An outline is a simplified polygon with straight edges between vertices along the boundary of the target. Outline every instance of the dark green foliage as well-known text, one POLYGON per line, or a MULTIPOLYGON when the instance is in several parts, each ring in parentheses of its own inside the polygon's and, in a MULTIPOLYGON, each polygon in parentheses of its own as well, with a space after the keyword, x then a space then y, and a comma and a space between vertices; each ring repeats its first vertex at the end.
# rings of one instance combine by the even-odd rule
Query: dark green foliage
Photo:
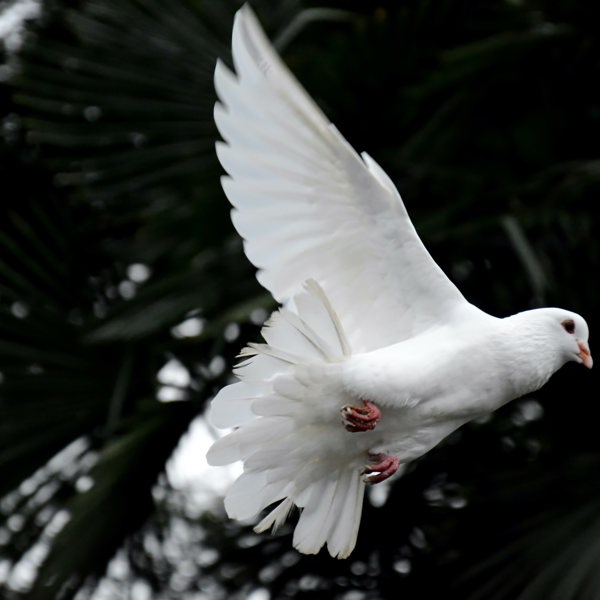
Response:
MULTIPOLYGON (((600 448, 596 420, 596 375, 569 364, 537 396, 505 406, 492 420, 467 426, 408 470, 393 486, 385 503, 367 502, 357 550, 348 561, 300 556, 291 549, 290 526, 273 536, 257 536, 218 513, 196 511, 160 474, 185 431, 220 385, 242 344, 258 337, 254 309, 271 310, 273 302, 258 285, 230 223, 214 149, 212 72, 217 55, 228 61, 230 32, 237 1, 157 0, 96 0, 81 3, 51 2, 20 51, 5 56, 0 101, 3 111, 0 216, 0 596, 37 599, 88 598, 119 547, 130 568, 127 578, 108 573, 115 593, 128 598, 136 578, 145 581, 158 598, 178 598, 198 589, 212 598, 244 597, 255 588, 268 588, 272 598, 379 599, 445 597, 500 600, 600 599, 600 448), (158 370, 173 358, 188 370, 191 381, 176 393, 181 402, 159 403, 158 370), (200 334, 178 338, 173 328, 188 318, 203 319, 200 334), (5 578, 24 555, 36 568, 5 578), (239 324, 239 336, 223 336, 230 323, 239 324), (222 356, 226 369, 210 368, 222 356)), ((597 197, 600 186, 600 121, 598 8, 595 2, 413 0, 405 2, 262 0, 251 3, 291 68, 352 144, 375 157, 398 185, 418 230, 435 258, 471 301, 499 317, 540 304, 565 306, 586 316, 594 338, 600 301, 597 197)))

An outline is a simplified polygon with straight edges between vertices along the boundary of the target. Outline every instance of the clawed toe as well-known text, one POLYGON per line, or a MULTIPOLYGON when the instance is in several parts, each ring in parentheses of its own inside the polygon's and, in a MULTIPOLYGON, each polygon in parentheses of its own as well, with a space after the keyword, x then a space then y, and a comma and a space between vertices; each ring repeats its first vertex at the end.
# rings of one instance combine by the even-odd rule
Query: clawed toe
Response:
POLYGON ((345 404, 341 409, 342 421, 347 431, 354 432, 361 432, 373 430, 381 418, 381 412, 378 406, 372 402, 368 401, 363 401, 363 407, 350 404, 345 404))
POLYGON ((371 484, 375 484, 383 481, 395 474, 398 469, 401 460, 395 456, 383 454, 372 454, 370 457, 372 463, 364 467, 362 474, 366 475, 364 479, 365 483, 371 484))

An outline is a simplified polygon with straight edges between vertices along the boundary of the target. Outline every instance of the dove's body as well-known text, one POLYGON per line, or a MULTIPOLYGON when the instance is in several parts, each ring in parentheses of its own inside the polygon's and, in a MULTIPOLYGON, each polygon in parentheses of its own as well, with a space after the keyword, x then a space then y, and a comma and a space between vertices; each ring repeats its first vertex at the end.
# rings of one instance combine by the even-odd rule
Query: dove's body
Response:
POLYGON ((491 412, 511 400, 541 387, 562 364, 572 359, 591 367, 587 325, 579 315, 557 308, 528 311, 503 319, 493 318, 467 302, 432 259, 421 242, 393 183, 369 156, 354 151, 295 80, 268 43, 251 11, 245 6, 237 14, 233 37, 235 75, 219 62, 214 80, 221 102, 215 106, 215 120, 226 143, 217 144, 218 157, 229 174, 222 184, 234 208, 231 219, 245 242, 246 255, 259 268, 258 279, 286 308, 276 312, 262 332, 266 344, 253 345, 245 354, 251 357, 235 371, 241 382, 223 388, 213 402, 211 416, 215 426, 239 428, 214 444, 207 457, 214 466, 244 460, 244 472, 227 493, 225 504, 229 516, 249 519, 274 502, 280 502, 256 527, 260 531, 283 522, 294 505, 303 509, 294 533, 294 546, 302 552, 315 553, 326 543, 332 556, 347 557, 354 547, 361 516, 365 467, 374 459, 375 483, 390 475, 399 464, 420 457, 463 423, 491 412), (366 427, 362 410, 374 414, 366 427))
POLYGON ((348 358, 341 370, 341 384, 351 399, 345 402, 366 399, 375 402, 382 409, 381 423, 372 431, 363 434, 370 439, 369 452, 399 455, 402 461, 413 460, 429 450, 458 427, 473 419, 487 415, 509 401, 538 389, 570 358, 545 338, 531 334, 523 336, 524 328, 544 328, 544 322, 530 319, 536 313, 544 315, 546 311, 529 311, 524 324, 523 313, 504 319, 494 318, 469 304, 449 322, 403 342, 348 358))

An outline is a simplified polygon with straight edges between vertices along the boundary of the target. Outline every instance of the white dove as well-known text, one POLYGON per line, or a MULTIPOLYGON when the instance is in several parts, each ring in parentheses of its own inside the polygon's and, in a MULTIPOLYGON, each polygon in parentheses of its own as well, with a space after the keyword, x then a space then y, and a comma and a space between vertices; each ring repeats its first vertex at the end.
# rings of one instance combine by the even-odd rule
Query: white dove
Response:
POLYGON ((505 318, 492 317, 469 303, 438 267, 421 242, 392 181, 368 154, 358 155, 307 94, 270 45, 252 11, 246 5, 236 13, 232 43, 235 75, 219 61, 214 76, 219 101, 215 106, 214 117, 225 143, 217 143, 217 154, 227 174, 221 184, 233 206, 232 221, 245 242, 246 255, 258 269, 258 279, 285 307, 275 312, 261 333, 266 343, 250 345, 235 372, 239 381, 222 389, 211 403, 211 420, 217 427, 236 429, 213 444, 206 457, 211 465, 223 465, 242 460, 245 470, 225 495, 225 508, 230 518, 247 519, 278 502, 254 529, 259 532, 282 525, 294 505, 301 511, 293 536, 293 546, 302 553, 317 553, 325 543, 332 557, 346 558, 356 545, 365 486, 388 479, 402 464, 420 457, 463 424, 541 387, 565 363, 572 360, 592 368, 587 325, 580 315, 558 308, 533 309, 505 318))

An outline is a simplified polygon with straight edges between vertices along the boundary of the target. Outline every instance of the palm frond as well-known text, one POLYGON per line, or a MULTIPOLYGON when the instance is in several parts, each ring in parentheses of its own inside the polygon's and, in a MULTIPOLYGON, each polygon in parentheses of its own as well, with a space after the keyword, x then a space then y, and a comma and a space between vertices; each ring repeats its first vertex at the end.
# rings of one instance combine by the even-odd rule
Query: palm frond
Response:
MULTIPOLYGON (((61 2, 10 64, 11 79, 0 97, 7 110, 0 168, 4 184, 0 215, 0 555, 6 598, 72 598, 93 583, 128 534, 134 546, 129 559, 165 598, 179 598, 137 539, 140 525, 157 535, 181 517, 169 508, 153 518, 152 489, 178 439, 224 379, 223 369, 210 369, 213 360, 227 366, 273 301, 259 289, 231 229, 214 153, 212 72, 216 55, 228 59, 231 22, 239 1, 172 0, 167 8, 156 0, 96 0, 76 6, 61 2), (167 361, 177 360, 191 377, 179 391, 183 402, 160 404, 157 374, 167 361), (199 325, 192 335, 181 336, 179 325, 189 319, 199 325), (146 273, 141 279, 130 275, 135 265, 146 273), (19 569, 28 560, 34 570, 19 569), (223 334, 234 323, 234 335, 223 334)), ((294 71, 352 143, 376 157, 396 181, 426 245, 471 301, 501 316, 543 301, 569 306, 589 316, 592 333, 599 289, 592 274, 599 262, 595 205, 598 187, 598 45, 585 4, 510 2, 408 1, 302 3, 314 12, 301 14, 299 0, 252 2, 273 40, 278 38, 294 71)), ((493 420, 464 429, 407 471, 384 498, 367 506, 361 539, 351 562, 333 562, 289 553, 288 529, 263 539, 206 512, 194 548, 214 558, 195 563, 200 574, 185 591, 203 593, 207 579, 232 596, 268 586, 274 597, 435 597, 453 590, 462 597, 572 600, 597 595, 597 444, 595 408, 573 372, 565 369, 537 399, 544 415, 533 423, 518 419, 523 403, 504 408, 493 420)))

